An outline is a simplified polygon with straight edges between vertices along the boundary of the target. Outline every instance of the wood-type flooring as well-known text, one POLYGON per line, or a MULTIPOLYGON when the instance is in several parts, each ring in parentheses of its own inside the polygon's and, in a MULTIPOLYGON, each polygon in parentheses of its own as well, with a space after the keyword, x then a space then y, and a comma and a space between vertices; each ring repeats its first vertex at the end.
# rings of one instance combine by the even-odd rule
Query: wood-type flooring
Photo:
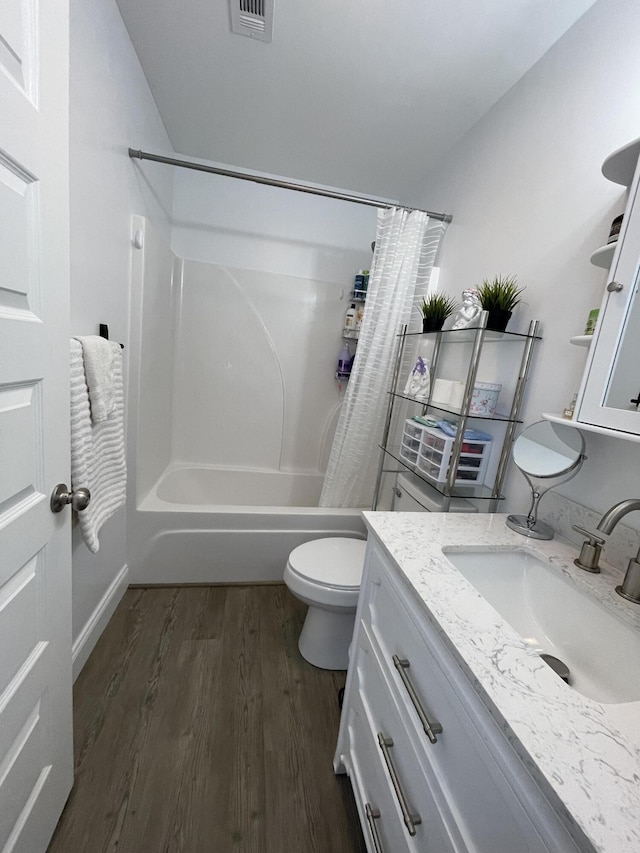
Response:
POLYGON ((77 681, 74 690, 75 784, 47 853, 364 853, 365 848, 348 779, 334 776, 332 764, 339 722, 337 692, 344 684, 344 674, 316 669, 301 658, 296 644, 306 609, 281 585, 128 589, 77 681))

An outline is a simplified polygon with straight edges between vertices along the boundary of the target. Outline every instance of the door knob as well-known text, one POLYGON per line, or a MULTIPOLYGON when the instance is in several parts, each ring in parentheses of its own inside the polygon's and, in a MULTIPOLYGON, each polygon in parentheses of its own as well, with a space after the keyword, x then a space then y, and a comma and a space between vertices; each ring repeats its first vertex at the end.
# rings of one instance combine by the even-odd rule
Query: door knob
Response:
POLYGON ((87 508, 90 501, 90 491, 86 488, 80 488, 70 492, 65 483, 60 483, 54 489, 51 496, 50 504, 52 512, 57 513, 62 511, 66 505, 71 504, 74 511, 79 512, 87 508))
POLYGON ((606 288, 608 292, 619 292, 623 290, 624 285, 620 283, 615 281, 611 281, 606 288))

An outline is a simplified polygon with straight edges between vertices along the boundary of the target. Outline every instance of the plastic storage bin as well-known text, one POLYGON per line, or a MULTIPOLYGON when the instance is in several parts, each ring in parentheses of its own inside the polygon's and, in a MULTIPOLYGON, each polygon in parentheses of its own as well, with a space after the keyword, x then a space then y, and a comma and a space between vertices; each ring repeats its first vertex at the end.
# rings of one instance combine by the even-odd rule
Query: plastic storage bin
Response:
MULTIPOLYGON (((428 478, 436 482, 446 482, 452 450, 455 439, 447 435, 439 429, 423 427, 417 462, 417 470, 428 478)), ((465 440, 462 445, 460 459, 457 470, 455 483, 460 485, 483 484, 490 453, 492 442, 487 440, 482 441, 478 440, 469 441, 465 440)))
POLYGON ((402 441, 400 448, 400 457, 408 466, 414 469, 416 468, 419 454, 424 427, 411 419, 406 419, 403 429, 402 441))

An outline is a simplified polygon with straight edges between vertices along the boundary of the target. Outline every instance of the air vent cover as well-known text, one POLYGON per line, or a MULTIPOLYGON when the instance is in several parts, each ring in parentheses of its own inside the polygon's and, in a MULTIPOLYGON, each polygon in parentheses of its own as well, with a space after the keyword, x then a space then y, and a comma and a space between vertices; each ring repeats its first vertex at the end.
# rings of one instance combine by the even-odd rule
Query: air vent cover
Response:
POLYGON ((273 25, 273 0, 229 0, 231 19, 231 32, 266 42, 271 42, 273 25))

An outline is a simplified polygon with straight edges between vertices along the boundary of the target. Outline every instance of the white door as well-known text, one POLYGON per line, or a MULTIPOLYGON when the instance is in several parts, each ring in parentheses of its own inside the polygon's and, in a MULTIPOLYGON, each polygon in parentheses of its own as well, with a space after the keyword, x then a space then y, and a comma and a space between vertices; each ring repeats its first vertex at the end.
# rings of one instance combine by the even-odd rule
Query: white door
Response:
POLYGON ((68 0, 0 0, 0 853, 40 853, 45 850, 72 784, 71 647, 70 588, 70 511, 53 515, 48 502, 54 485, 69 478, 68 322, 69 310, 68 139, 68 0))

